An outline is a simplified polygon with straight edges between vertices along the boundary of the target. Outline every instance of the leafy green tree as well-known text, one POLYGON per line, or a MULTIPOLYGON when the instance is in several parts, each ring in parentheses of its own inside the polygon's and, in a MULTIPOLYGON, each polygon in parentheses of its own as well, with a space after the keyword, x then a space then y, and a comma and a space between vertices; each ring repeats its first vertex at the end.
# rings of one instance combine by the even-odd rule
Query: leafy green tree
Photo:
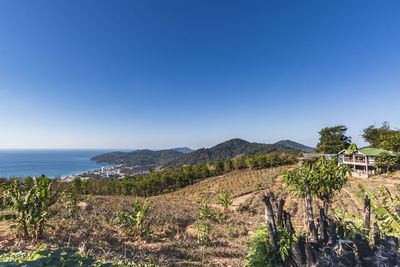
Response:
POLYGON ((264 168, 268 166, 266 156, 261 154, 259 154, 255 156, 255 160, 258 167, 264 168))
POLYGON ((343 125, 338 125, 338 126, 322 128, 319 132, 320 135, 319 142, 317 145, 316 152, 320 152, 330 154, 335 154, 347 148, 351 143, 351 137, 346 136, 347 127, 343 125))
POLYGON ((253 169, 257 167, 257 163, 254 156, 248 155, 250 156, 246 156, 245 159, 246 166, 251 169, 253 169))
POLYGON ((391 151, 400 152, 400 131, 392 131, 392 132, 386 135, 381 138, 382 139, 381 148, 391 151))
POLYGON ((388 122, 385 121, 380 128, 377 128, 373 125, 368 126, 367 128, 363 129, 362 137, 363 137, 365 141, 369 143, 371 147, 377 148, 381 148, 382 137, 391 132, 390 126, 388 122))
POLYGON ((283 180, 288 185, 288 190, 298 197, 304 198, 306 193, 305 188, 305 180, 308 180, 311 195, 318 198, 324 202, 324 206, 327 210, 335 193, 341 189, 348 181, 348 175, 351 175, 351 171, 349 167, 344 165, 339 165, 337 156, 329 161, 325 159, 326 158, 322 156, 313 162, 307 162, 293 170, 285 173, 283 180))
POLYGON ((82 194, 82 180, 79 178, 75 178, 72 182, 72 190, 77 194, 82 194))
POLYGON ((241 156, 238 156, 233 159, 233 167, 237 170, 241 169, 246 168, 245 158, 242 154, 241 156))
POLYGON ((377 156, 375 164, 378 168, 387 170, 385 171, 387 172, 391 171, 394 169, 399 165, 399 157, 397 156, 393 156, 387 152, 383 151, 377 156))
POLYGON ((224 172, 226 173, 232 171, 233 167, 233 164, 231 160, 225 160, 224 163, 224 172))
POLYGON ((398 130, 391 129, 388 122, 383 122, 381 127, 378 128, 373 125, 368 126, 367 128, 363 129, 362 137, 370 144, 370 147, 379 148, 388 150, 393 151, 400 152, 400 131, 398 130))

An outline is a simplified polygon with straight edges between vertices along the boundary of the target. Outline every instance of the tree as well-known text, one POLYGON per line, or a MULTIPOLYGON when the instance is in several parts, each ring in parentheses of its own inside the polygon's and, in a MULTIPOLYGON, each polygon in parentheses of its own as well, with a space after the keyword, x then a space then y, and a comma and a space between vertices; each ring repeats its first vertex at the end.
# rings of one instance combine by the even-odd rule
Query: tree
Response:
POLYGON ((400 152, 400 131, 398 130, 390 129, 390 126, 388 122, 383 122, 381 127, 377 128, 373 125, 368 126, 367 128, 363 129, 362 137, 363 137, 365 141, 369 143, 371 147, 384 149, 392 151, 400 152))
POLYGON ((79 178, 75 178, 72 182, 72 186, 73 190, 76 194, 82 194, 82 180, 78 177, 79 178))
POLYGON ((365 141, 369 143, 371 147, 378 148, 380 148, 381 140, 382 137, 391 131, 389 123, 385 121, 380 128, 376 128, 375 125, 371 125, 364 129, 363 128, 363 132, 361 136, 363 137, 365 141))
POLYGON ((386 172, 388 172, 392 170, 399 165, 399 158, 398 156, 394 156, 387 152, 383 151, 377 156, 375 164, 378 168, 385 169, 386 169, 386 172))
POLYGON ((392 151, 400 152, 400 131, 396 131, 394 130, 392 131, 381 138, 381 148, 392 151))
POLYGON ((338 126, 322 128, 319 132, 320 135, 319 142, 317 145, 316 152, 321 152, 329 154, 335 154, 348 147, 351 143, 351 137, 346 136, 347 127, 343 125, 338 125, 338 126))
POLYGON ((329 161, 325 159, 326 158, 322 156, 313 162, 307 162, 295 169, 286 173, 284 176, 283 180, 288 186, 289 191, 299 197, 304 198, 306 194, 305 182, 307 179, 311 195, 323 201, 325 209, 328 208, 335 193, 341 189, 348 181, 348 175, 351 175, 351 171, 349 167, 344 165, 339 165, 337 156, 329 161))

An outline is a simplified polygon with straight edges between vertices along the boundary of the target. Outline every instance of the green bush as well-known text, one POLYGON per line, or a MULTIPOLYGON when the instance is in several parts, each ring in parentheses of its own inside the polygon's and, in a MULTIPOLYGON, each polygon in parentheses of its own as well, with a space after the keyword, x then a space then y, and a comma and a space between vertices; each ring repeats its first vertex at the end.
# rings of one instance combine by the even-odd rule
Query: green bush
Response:
POLYGON ((11 266, 9 267, 18 266, 33 266, 37 267, 46 266, 93 266, 99 267, 114 266, 119 267, 117 266, 151 267, 156 265, 139 265, 134 263, 120 262, 105 262, 94 259, 92 256, 88 255, 82 256, 75 250, 68 248, 59 249, 55 250, 46 250, 44 245, 34 252, 7 252, 0 253, 0 266, 11 266))
POLYGON ((195 229, 196 229, 198 233, 197 236, 197 241, 198 243, 203 245, 209 242, 210 240, 209 235, 211 232, 212 228, 210 224, 206 222, 200 222, 195 225, 195 229))
POLYGON ((127 236, 139 236, 144 237, 150 235, 150 230, 149 226, 144 223, 145 219, 148 214, 148 202, 147 198, 142 206, 137 196, 136 199, 135 204, 132 211, 124 209, 118 212, 114 221, 115 224, 122 228, 127 229, 127 236))
POLYGON ((201 206, 200 211, 200 219, 209 219, 213 217, 212 211, 211 210, 208 204, 206 203, 205 203, 201 206))
POLYGON ((222 205, 226 211, 227 211, 232 204, 232 199, 231 201, 229 193, 226 192, 226 190, 222 190, 217 194, 217 198, 216 203, 222 205))
MULTIPOLYGON (((252 240, 250 244, 250 252, 247 257, 247 265, 250 266, 260 267, 265 266, 277 266, 278 264, 276 256, 274 254, 273 249, 270 243, 270 240, 267 228, 265 224, 261 224, 258 231, 252 236, 252 240)), ((297 238, 293 235, 284 227, 279 225, 277 228, 277 234, 279 251, 278 251, 282 261, 283 262, 287 261, 291 248, 291 244, 293 241, 297 241, 297 238)))
POLYGON ((276 266, 276 261, 274 253, 270 243, 269 235, 266 226, 262 225, 256 233, 252 236, 252 240, 250 244, 250 252, 247 257, 248 260, 247 263, 248 266, 259 267, 269 267, 276 266))
POLYGON ((12 227, 17 228, 18 232, 22 234, 25 239, 36 239, 41 238, 47 221, 50 218, 55 215, 56 211, 49 209, 64 195, 60 189, 54 190, 51 189, 52 182, 44 176, 38 178, 32 178, 31 183, 22 183, 16 179, 3 187, 3 198, 11 210, 15 213, 12 219, 16 222, 12 227))

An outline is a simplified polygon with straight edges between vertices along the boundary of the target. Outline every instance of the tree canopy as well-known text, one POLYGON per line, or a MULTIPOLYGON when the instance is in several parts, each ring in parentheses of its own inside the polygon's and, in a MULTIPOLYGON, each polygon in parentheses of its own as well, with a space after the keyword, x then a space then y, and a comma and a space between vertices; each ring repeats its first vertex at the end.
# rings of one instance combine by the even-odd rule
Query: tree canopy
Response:
POLYGON ((319 132, 320 135, 319 142, 317 145, 316 152, 320 152, 330 154, 335 154, 348 147, 351 143, 351 137, 345 135, 346 131, 347 131, 347 127, 343 125, 338 125, 338 126, 322 128, 319 132))
POLYGON ((285 174, 283 180, 288 186, 289 191, 299 197, 305 197, 305 180, 308 180, 310 189, 311 195, 320 199, 326 204, 330 203, 336 191, 340 190, 347 182, 348 180, 347 176, 351 174, 349 167, 344 165, 339 165, 337 156, 328 162, 322 155, 321 157, 313 161, 307 161, 301 166, 285 174))
POLYGON ((387 152, 384 151, 380 153, 376 159, 375 165, 379 168, 382 169, 386 170, 386 172, 388 172, 392 170, 398 166, 399 164, 399 157, 393 156, 387 152))
POLYGON ((384 149, 392 151, 400 152, 400 130, 391 129, 388 122, 383 122, 381 127, 377 128, 375 125, 371 125, 364 129, 362 135, 365 141, 369 143, 371 147, 384 149))

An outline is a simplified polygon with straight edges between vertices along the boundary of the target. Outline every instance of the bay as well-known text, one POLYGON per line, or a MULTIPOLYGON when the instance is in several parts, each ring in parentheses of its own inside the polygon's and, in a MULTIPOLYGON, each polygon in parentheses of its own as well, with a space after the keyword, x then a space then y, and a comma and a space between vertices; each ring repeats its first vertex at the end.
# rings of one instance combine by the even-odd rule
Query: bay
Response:
POLYGON ((19 150, 0 150, 0 177, 15 177, 38 176, 44 174, 49 177, 52 178, 60 176, 62 177, 92 170, 100 169, 103 165, 90 160, 91 157, 104 153, 110 152, 115 150, 80 150, 76 149, 64 150, 19 150))

